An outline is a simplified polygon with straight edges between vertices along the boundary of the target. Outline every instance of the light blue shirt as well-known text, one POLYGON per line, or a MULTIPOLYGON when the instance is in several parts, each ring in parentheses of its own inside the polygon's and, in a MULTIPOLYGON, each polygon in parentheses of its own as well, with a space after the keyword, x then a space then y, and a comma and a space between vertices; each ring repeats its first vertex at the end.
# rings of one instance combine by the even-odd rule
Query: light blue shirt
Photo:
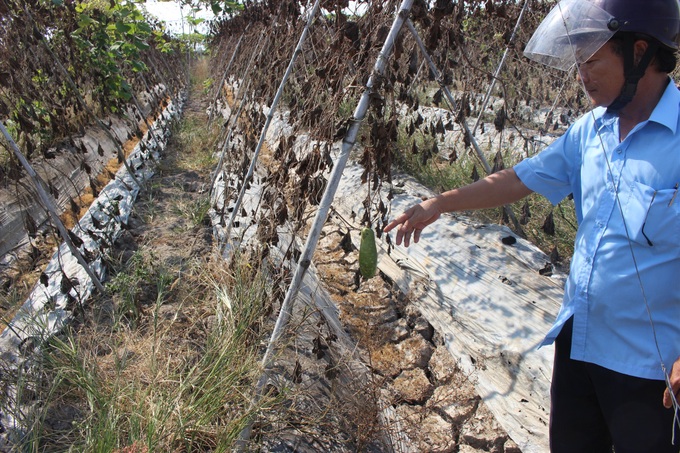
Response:
POLYGON ((517 164, 513 169, 528 188, 545 196, 555 205, 572 192, 579 226, 575 240, 575 249, 561 309, 543 344, 552 343, 566 320, 574 316, 571 358, 596 364, 624 374, 651 379, 664 379, 661 358, 668 371, 680 354, 680 196, 676 199, 680 178, 680 93, 671 80, 649 119, 638 125, 619 143, 619 118, 599 107, 581 117, 564 135, 540 153, 517 164))

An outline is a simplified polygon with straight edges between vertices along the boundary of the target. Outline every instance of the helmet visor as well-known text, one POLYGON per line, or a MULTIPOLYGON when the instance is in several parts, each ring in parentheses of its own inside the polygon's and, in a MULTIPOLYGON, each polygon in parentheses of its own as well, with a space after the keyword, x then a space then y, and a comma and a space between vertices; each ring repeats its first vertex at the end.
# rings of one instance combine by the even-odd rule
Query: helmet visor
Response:
POLYGON ((524 55, 528 58, 551 67, 565 71, 575 64, 579 64, 585 62, 616 33, 609 28, 610 21, 614 18, 609 13, 592 3, 584 0, 563 0, 555 6, 541 23, 532 36, 525 49, 524 55))

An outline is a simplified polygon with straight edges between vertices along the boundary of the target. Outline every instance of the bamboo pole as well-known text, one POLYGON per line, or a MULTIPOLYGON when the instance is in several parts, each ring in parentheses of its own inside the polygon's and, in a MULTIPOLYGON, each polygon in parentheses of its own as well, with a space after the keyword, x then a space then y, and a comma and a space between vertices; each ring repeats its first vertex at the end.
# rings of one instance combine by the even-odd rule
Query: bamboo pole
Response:
MULTIPOLYGON (((152 125, 149 123, 147 118, 138 100, 138 98, 133 91, 131 98, 145 125, 149 134, 155 143, 159 152, 162 148, 160 143, 152 129, 152 125)), ((160 102, 153 92, 152 93, 147 82, 142 73, 137 73, 138 77, 142 82, 147 92, 152 97, 154 102, 160 107, 160 102)), ((148 152, 149 158, 155 161, 152 154, 148 152)), ((152 112, 156 110, 153 108, 152 112)))
POLYGON ((14 153, 27 172, 34 184, 40 198, 52 220, 57 227, 63 239, 78 262, 83 268, 101 294, 105 294, 105 289, 101 282, 72 241, 65 226, 59 217, 54 204, 45 190, 43 181, 20 151, 20 149, 3 124, 0 121, 0 130, 10 145, 14 153))
POLYGON ((240 207, 248 185, 253 176, 256 164, 263 145, 266 138, 266 135, 283 93, 284 88, 292 72, 297 57, 301 54, 303 45, 308 35, 312 24, 319 10, 320 0, 316 0, 309 14, 306 25, 300 37, 271 105, 268 113, 249 167, 227 226, 225 237, 226 241, 230 241, 231 230, 236 217, 240 211, 240 207))
MULTIPOLYGON (((430 69, 443 92, 449 104, 450 110, 454 115, 459 108, 448 87, 444 83, 441 74, 428 53, 427 49, 410 19, 405 23, 414 37, 424 57, 428 64, 430 69)), ((468 126, 463 118, 460 122, 461 126, 468 137, 475 151, 487 174, 490 174, 492 169, 468 126)))
MULTIPOLYGON (((135 106, 142 117, 143 121, 147 127, 147 131, 152 138, 156 145, 159 152, 162 148, 161 145, 152 129, 152 125, 149 123, 135 94, 133 92, 132 97, 135 106)), ((148 153, 149 157, 150 158, 155 161, 151 153, 148 153)))
POLYGON ((74 81, 71 78, 67 71, 48 46, 42 37, 41 41, 45 47, 55 60, 56 64, 65 75, 75 94, 80 103, 83 107, 114 144, 118 146, 117 152, 118 158, 123 164, 128 172, 131 178, 138 187, 142 187, 141 183, 137 179, 133 170, 129 165, 122 149, 122 143, 94 113, 87 104, 78 91, 74 81))
POLYGON ((517 32, 522 21, 523 16, 531 0, 525 0, 522 10, 521 10, 516 23, 501 60, 494 74, 490 85, 488 89, 483 102, 476 122, 472 130, 472 134, 474 135, 481 121, 485 109, 487 105, 500 73, 505 63, 509 51, 515 40, 517 32))
POLYGON ((150 86, 143 74, 139 71, 137 74, 138 77, 142 82, 146 91, 148 94, 152 99, 156 106, 157 107, 153 109, 154 113, 156 110, 156 108, 160 108, 161 103, 159 98, 156 94, 155 91, 152 91, 150 86))
MULTIPOLYGON (((156 63, 150 58, 149 61, 154 69, 155 73, 161 82, 165 79, 169 79, 174 78, 175 82, 172 87, 165 86, 163 95, 169 95, 174 102, 178 99, 181 91, 186 88, 183 81, 178 72, 171 71, 169 66, 165 59, 161 58, 158 58, 164 66, 169 76, 165 76, 156 63)), ((181 57, 177 57, 178 59, 181 57)))
POLYGON ((189 89, 190 85, 190 47, 188 41, 189 39, 185 31, 184 25, 184 14, 183 9, 184 3, 180 0, 178 0, 181 22, 182 36, 186 42, 185 43, 187 47, 186 50, 185 68, 186 76, 186 85, 189 89))
MULTIPOLYGON (((323 227, 329 212, 350 154, 356 142, 360 127, 368 110, 374 90, 375 81, 383 75, 390 55, 397 37, 410 12, 414 0, 403 0, 389 33, 379 54, 373 70, 360 100, 356 108, 349 128, 343 140, 341 151, 334 165, 325 191, 319 204, 319 208, 313 222, 290 285, 281 307, 279 315, 262 361, 263 373, 256 386, 255 402, 257 402, 266 383, 274 349, 286 328, 292 315, 295 300, 299 292, 302 281, 309 267, 323 227)), ((239 451, 243 450, 251 434, 253 419, 247 425, 241 433, 238 443, 239 451)))
MULTIPOLYGON (((248 80, 248 86, 250 82, 250 73, 253 67, 253 64, 256 59, 259 60, 266 46, 266 43, 269 38, 268 34, 261 34, 246 66, 244 67, 242 75, 238 79, 239 81, 248 80)), ((237 95, 241 96, 240 100, 241 102, 245 98, 247 91, 243 86, 239 85, 237 95)), ((220 136, 224 130, 225 131, 228 121, 221 125, 220 136)), ((229 118, 232 119, 232 113, 230 110, 229 118)))
MULTIPOLYGON (((455 114, 458 109, 457 105, 448 87, 444 82, 438 69, 430 56, 415 27, 409 18, 406 24, 416 41, 424 57, 428 63, 431 71, 445 95, 450 107, 450 111, 455 114)), ((467 124, 465 118, 461 118, 460 123, 474 148, 479 159, 484 167, 485 171, 487 175, 492 173, 492 169, 484 156, 482 151, 467 124)), ((503 208, 505 212, 512 221, 517 231, 522 231, 520 224, 511 208, 507 204, 503 208)))
MULTIPOLYGON (((165 97, 165 96, 169 96, 171 98, 175 98, 172 92, 168 86, 162 82, 165 77, 161 71, 153 60, 155 55, 151 54, 149 56, 148 62, 153 72, 156 79, 157 79, 156 86, 162 84, 163 88, 161 95, 165 97)), ((179 84, 179 80, 175 79, 173 83, 173 88, 177 84, 179 84)), ((154 90, 154 97, 156 94, 154 90)))
MULTIPOLYGON (((225 153, 233 132, 240 117, 243 108, 245 104, 246 97, 251 81, 249 76, 256 53, 260 57, 265 46, 261 46, 264 38, 266 34, 261 34, 256 45, 254 50, 251 55, 247 65, 244 70, 243 76, 240 80, 247 80, 245 86, 239 88, 238 99, 239 106, 235 115, 230 114, 230 123, 225 140, 223 144, 215 171, 214 171, 210 186, 211 194, 214 189, 215 183, 223 166, 225 153)), ((224 129, 224 124, 221 128, 224 129)))

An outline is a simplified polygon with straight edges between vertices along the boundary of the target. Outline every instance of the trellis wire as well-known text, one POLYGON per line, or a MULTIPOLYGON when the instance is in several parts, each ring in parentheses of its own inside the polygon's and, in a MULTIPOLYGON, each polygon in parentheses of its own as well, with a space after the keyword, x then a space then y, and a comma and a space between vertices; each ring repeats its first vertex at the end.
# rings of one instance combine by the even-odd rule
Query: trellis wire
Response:
MULTIPOLYGON (((268 379, 268 370, 275 345, 281 337, 289 322, 300 287, 305 274, 311 264, 311 260, 333 201, 350 154, 355 145, 361 124, 368 110, 376 79, 383 75, 386 67, 388 58, 391 53, 399 33, 409 15, 413 0, 403 0, 377 59, 372 73, 369 78, 362 96, 356 108, 349 128, 343 140, 341 151, 334 163, 333 168, 303 249, 290 285, 281 306, 279 315, 262 361, 263 373, 256 386, 255 402, 259 399, 263 388, 268 379)), ((251 419, 241 433, 238 443, 239 450, 243 449, 250 436, 254 420, 251 419)))
POLYGON ((241 35, 235 47, 230 60, 227 65, 222 77, 219 83, 216 87, 216 92, 210 107, 209 115, 208 120, 208 124, 211 124, 213 117, 216 104, 219 97, 221 93, 223 88, 224 82, 229 72, 237 54, 243 39, 249 28, 251 24, 249 23, 241 35))
POLYGON ((292 71, 296 60, 302 51, 302 47, 308 35, 312 24, 319 10, 320 0, 316 0, 311 10, 305 27, 301 35, 282 80, 272 102, 267 115, 266 120, 261 132, 259 141, 252 157, 249 168, 246 174, 227 226, 225 240, 229 242, 233 224, 238 213, 249 182, 253 176, 255 167, 268 130, 281 98, 283 91, 292 71))
POLYGON ((525 0, 524 4, 521 10, 512 33, 499 64, 491 80, 491 82, 479 111, 478 117, 471 133, 474 135, 482 119, 485 110, 499 76, 500 72, 502 69, 510 49, 513 45, 525 12, 527 10, 531 0, 525 0))
POLYGON ((19 160, 33 182, 40 198, 53 221, 61 234, 62 238, 76 258, 78 262, 86 272, 98 290, 103 294, 106 292, 104 287, 78 249, 73 243, 66 228, 57 213, 56 208, 44 188, 42 180, 21 152, 16 143, 7 130, 2 122, 0 122, 0 130, 10 145, 14 153, 19 160))

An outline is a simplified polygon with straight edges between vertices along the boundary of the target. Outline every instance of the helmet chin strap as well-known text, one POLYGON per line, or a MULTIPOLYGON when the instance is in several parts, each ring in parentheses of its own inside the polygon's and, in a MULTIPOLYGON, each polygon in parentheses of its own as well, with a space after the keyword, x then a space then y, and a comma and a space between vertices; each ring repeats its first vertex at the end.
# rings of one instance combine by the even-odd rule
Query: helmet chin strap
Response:
POLYGON ((623 45, 624 71, 625 80, 620 94, 607 108, 607 112, 616 114, 632 100, 635 95, 639 81, 644 75, 649 64, 654 56, 659 45, 655 40, 647 41, 648 45, 647 49, 637 65, 635 64, 634 43, 639 39, 632 35, 625 35, 623 45))

